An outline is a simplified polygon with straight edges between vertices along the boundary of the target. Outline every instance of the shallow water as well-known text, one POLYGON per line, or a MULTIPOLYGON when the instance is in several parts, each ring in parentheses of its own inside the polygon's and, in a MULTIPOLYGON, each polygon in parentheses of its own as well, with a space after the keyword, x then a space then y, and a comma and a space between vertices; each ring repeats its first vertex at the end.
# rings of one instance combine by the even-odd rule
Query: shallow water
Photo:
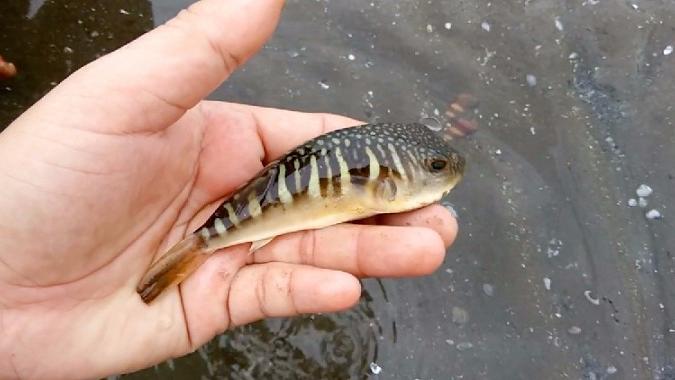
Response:
MULTIPOLYGON (((675 6, 671 1, 580 0, 576 1, 351 1, 289 1, 276 34, 260 54, 210 97, 301 110, 341 113, 367 121, 414 120, 431 115, 443 120, 447 104, 460 93, 472 93, 480 99, 480 130, 456 142, 470 165, 463 183, 448 197, 460 219, 460 234, 440 271, 421 279, 366 281, 362 303, 346 313, 262 322, 225 334, 193 354, 126 377, 133 378, 249 378, 516 379, 520 378, 625 379, 675 379, 675 238, 673 224, 675 141, 674 116, 675 56, 675 6), (636 190, 643 183, 654 190, 640 205, 636 190), (661 214, 661 219, 646 218, 652 208, 661 214)), ((63 1, 14 1, 0 3, 0 56, 16 62, 20 76, 0 84, 0 126, 5 124, 74 69, 174 15, 188 1, 121 1, 114 4, 83 0, 67 7, 63 1)))

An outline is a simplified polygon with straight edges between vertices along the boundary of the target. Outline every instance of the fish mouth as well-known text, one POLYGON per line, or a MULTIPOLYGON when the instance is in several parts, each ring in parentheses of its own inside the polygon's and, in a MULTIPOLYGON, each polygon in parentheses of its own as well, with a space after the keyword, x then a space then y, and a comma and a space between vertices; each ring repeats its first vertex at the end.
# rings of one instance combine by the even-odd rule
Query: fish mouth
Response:
POLYGON ((457 175, 452 176, 452 177, 448 183, 448 185, 447 189, 442 192, 442 196, 440 197, 444 197, 448 195, 459 183, 462 179, 464 174, 460 173, 455 174, 457 175))

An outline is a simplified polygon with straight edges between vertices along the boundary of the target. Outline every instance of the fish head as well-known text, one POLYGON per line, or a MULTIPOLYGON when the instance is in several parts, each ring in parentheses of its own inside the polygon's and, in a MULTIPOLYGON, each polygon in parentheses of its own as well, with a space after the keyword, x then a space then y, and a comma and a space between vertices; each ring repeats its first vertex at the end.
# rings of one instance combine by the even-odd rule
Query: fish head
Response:
POLYGON ((456 185, 462 177, 465 169, 465 159, 459 153, 448 147, 445 151, 427 150, 426 157, 421 161, 420 165, 424 174, 424 180, 420 182, 426 187, 430 186, 436 188, 444 193, 446 193, 456 185))
POLYGON ((427 148, 420 152, 421 159, 418 164, 421 178, 413 183, 412 186, 417 187, 420 191, 429 192, 445 195, 456 186, 463 176, 466 164, 466 161, 462 155, 446 143, 431 148, 427 148))
POLYGON ((401 167, 413 169, 408 171, 413 175, 407 176, 406 180, 396 181, 399 190, 404 193, 417 204, 428 204, 439 200, 450 192, 463 177, 466 165, 466 160, 460 153, 451 146, 451 140, 445 139, 442 134, 436 132, 421 124, 415 123, 403 126, 405 132, 400 135, 398 145, 403 152, 400 156, 402 163, 401 167))

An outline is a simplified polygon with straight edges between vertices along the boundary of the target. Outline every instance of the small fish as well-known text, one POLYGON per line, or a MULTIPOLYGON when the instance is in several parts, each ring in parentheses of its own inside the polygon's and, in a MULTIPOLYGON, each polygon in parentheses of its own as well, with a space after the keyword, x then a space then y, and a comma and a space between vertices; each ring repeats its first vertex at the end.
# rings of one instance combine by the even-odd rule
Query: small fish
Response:
POLYGON ((151 266, 138 285, 137 290, 144 302, 149 303, 167 288, 180 283, 205 261, 211 253, 219 249, 252 241, 251 252, 259 249, 277 236, 295 231, 316 229, 384 213, 394 213, 412 210, 437 202, 461 180, 465 166, 465 159, 448 144, 441 135, 420 124, 381 123, 364 125, 333 131, 315 138, 295 148, 264 168, 251 180, 228 197, 199 229, 177 244, 151 266))
POLYGON ((477 108, 479 103, 477 98, 476 98, 470 94, 462 93, 457 96, 448 107, 445 113, 448 119, 447 126, 447 133, 446 135, 452 138, 462 138, 475 133, 478 127, 478 122, 475 118, 474 112, 477 108))

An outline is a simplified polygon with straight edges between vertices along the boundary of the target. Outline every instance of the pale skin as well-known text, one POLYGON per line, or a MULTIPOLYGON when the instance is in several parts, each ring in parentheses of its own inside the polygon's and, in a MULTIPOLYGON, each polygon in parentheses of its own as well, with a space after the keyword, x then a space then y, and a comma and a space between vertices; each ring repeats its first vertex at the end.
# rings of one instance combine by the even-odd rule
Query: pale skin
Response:
POLYGON ((297 144, 329 130, 359 124, 356 120, 329 114, 314 114, 202 100, 261 47, 277 25, 283 3, 279 0, 204 0, 127 46, 88 65, 64 81, 0 134, 0 361, 0 378, 92 378, 137 370, 191 352, 225 330, 264 318, 344 310, 359 301, 361 277, 405 277, 429 274, 439 267, 457 232, 456 222, 442 206, 431 206, 409 213, 376 217, 366 223, 338 225, 320 230, 299 232, 280 237, 251 256, 247 244, 218 251, 183 284, 166 292, 151 305, 143 304, 134 288, 152 260, 201 224, 225 196, 266 164, 297 144))

